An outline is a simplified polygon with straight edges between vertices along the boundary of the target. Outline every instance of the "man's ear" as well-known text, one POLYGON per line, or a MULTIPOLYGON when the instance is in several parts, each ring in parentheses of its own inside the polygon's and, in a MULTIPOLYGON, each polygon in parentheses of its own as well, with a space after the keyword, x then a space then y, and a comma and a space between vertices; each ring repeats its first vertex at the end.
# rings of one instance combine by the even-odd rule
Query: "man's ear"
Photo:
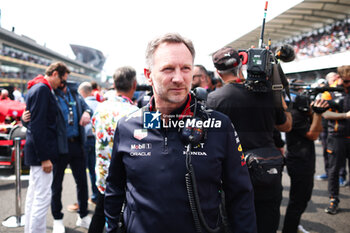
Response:
POLYGON ((150 85, 154 84, 152 82, 152 78, 150 77, 151 73, 151 71, 150 70, 145 68, 144 70, 144 74, 146 78, 146 79, 149 83, 150 85))
POLYGON ((57 76, 59 79, 59 76, 58 71, 54 70, 56 71, 53 71, 51 76, 53 77, 57 76))
POLYGON ((216 72, 219 76, 219 78, 220 76, 223 80, 222 75, 217 69, 216 72))

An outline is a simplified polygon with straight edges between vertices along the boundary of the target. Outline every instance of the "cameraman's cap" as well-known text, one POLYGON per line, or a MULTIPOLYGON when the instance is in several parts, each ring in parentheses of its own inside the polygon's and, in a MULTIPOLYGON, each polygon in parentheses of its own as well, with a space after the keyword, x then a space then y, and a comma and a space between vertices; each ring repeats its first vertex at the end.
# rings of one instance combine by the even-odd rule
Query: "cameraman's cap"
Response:
POLYGON ((217 70, 222 71, 229 70, 234 68, 241 64, 241 60, 238 54, 238 52, 231 47, 223 47, 223 48, 215 52, 212 56, 213 63, 217 70))

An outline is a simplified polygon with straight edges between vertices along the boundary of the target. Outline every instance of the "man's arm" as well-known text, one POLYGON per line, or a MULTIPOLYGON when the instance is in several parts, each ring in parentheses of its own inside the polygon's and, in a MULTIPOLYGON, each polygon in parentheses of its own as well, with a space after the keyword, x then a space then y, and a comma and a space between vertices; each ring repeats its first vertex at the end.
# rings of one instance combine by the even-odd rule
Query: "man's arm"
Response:
POLYGON ((255 233, 257 230, 254 203, 254 194, 248 170, 243 153, 242 148, 239 142, 238 136, 231 123, 222 126, 228 130, 225 148, 226 153, 223 165, 223 185, 225 196, 225 204, 228 218, 232 232, 244 232, 255 233))
MULTIPOLYGON (((51 172, 53 168, 53 164, 52 164, 51 160, 43 160, 45 161, 41 161, 41 165, 44 172, 49 173, 51 172)), ((21 118, 21 119, 23 126, 28 127, 28 124, 30 120, 30 117, 31 115, 29 110, 26 110, 23 114, 21 118)))
POLYGON ((309 130, 305 135, 305 137, 312 141, 317 140, 318 137, 323 128, 322 127, 322 115, 320 114, 313 113, 312 119, 312 123, 309 130))
POLYGON ((25 110, 22 115, 21 118, 22 125, 27 128, 28 127, 28 123, 30 120, 31 115, 29 110, 25 110))
POLYGON ((111 113, 102 112, 103 108, 98 107, 95 112, 92 119, 92 129, 95 136, 96 134, 96 184, 98 189, 103 193, 105 192, 106 184, 106 179, 108 174, 108 170, 110 163, 112 153, 113 145, 111 142, 112 138, 113 140, 114 130, 116 128, 115 121, 111 118, 113 117, 111 113))
POLYGON ((80 119, 79 123, 81 126, 85 126, 90 123, 92 114, 93 113, 92 111, 81 96, 78 93, 76 96, 77 101, 80 101, 80 103, 82 110, 82 115, 80 119))
MULTIPOLYGON (((314 112, 312 118, 312 122, 309 130, 306 134, 305 137, 312 141, 317 140, 322 130, 322 113, 318 113, 314 112)), ((325 109, 329 107, 328 102, 324 100, 320 99, 312 103, 311 105, 318 108, 323 108, 325 109)))
POLYGON ((123 203, 125 199, 125 195, 126 177, 124 165, 122 159, 122 153, 118 153, 119 137, 119 132, 117 127, 114 137, 114 143, 111 161, 106 182, 105 199, 104 204, 105 208, 104 212, 106 217, 106 232, 109 233, 116 232, 118 225, 119 218, 123 203))
POLYGON ((31 96, 31 100, 27 102, 30 104, 28 105, 30 114, 30 130, 33 137, 34 144, 36 153, 40 161, 46 161, 51 157, 47 153, 47 139, 47 127, 46 129, 47 121, 47 117, 49 101, 51 93, 49 89, 45 86, 41 86, 43 87, 38 88, 35 93, 31 96))
POLYGON ((286 103, 285 102, 284 98, 282 96, 282 104, 284 112, 284 113, 286 120, 284 123, 275 125, 276 129, 277 129, 282 132, 287 132, 291 131, 292 127, 292 117, 291 113, 287 111, 288 107, 286 103))
MULTIPOLYGON (((346 112, 347 113, 342 113, 334 112, 330 110, 328 110, 322 114, 322 118, 323 117, 327 120, 343 120, 350 119, 350 111, 346 112)), ((327 100, 332 100, 332 95, 328 92, 324 92, 322 95, 322 99, 327 100)))
POLYGON ((280 131, 283 132, 287 132, 291 131, 292 127, 292 116, 290 112, 284 112, 286 119, 286 120, 283 124, 277 125, 274 126, 280 131))
POLYGON ((322 115, 325 119, 330 120, 343 120, 350 119, 350 111, 349 111, 345 113, 341 113, 333 112, 329 110, 325 112, 322 115))

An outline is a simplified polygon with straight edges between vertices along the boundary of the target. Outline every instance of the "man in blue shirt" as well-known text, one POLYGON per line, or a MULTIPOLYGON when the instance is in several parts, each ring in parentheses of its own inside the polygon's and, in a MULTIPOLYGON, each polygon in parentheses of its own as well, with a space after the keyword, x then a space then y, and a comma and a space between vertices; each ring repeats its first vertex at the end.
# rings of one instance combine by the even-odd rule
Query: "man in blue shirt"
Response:
MULTIPOLYGON (((96 139, 92 131, 92 124, 90 123, 85 126, 85 133, 87 138, 84 147, 85 152, 86 156, 86 166, 89 170, 90 179, 91 183, 91 188, 92 194, 88 201, 90 203, 96 204, 96 203, 98 196, 98 192, 99 194, 96 184, 96 177, 95 170, 96 158, 96 154, 95 149, 96 139)), ((99 102, 98 102, 96 98, 92 93, 92 87, 91 83, 87 82, 82 82, 79 86, 78 90, 79 94, 83 97, 88 106, 90 107, 94 114, 99 102)))
POLYGON ((53 229, 53 233, 64 233, 65 229, 63 223, 62 202, 61 203, 62 184, 65 170, 69 164, 77 186, 77 196, 79 208, 78 214, 78 218, 76 225, 81 227, 88 228, 91 221, 91 219, 88 215, 87 203, 88 199, 88 188, 87 184, 85 156, 83 149, 84 144, 86 139, 84 126, 90 123, 90 119, 92 112, 81 96, 77 92, 77 88, 75 83, 68 83, 64 80, 58 90, 55 91, 59 108, 58 117, 58 133, 59 157, 55 163, 53 170, 53 176, 51 209, 54 220, 53 229))

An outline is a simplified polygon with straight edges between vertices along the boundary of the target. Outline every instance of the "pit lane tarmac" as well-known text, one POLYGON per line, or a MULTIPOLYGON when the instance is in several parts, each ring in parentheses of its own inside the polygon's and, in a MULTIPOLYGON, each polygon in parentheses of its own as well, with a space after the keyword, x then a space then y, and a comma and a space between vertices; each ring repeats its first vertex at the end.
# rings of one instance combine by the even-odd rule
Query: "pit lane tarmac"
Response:
MULTIPOLYGON (((338 214, 334 215, 329 215, 323 211, 328 205, 327 181, 319 181, 315 180, 312 198, 304 214, 302 215, 301 224, 305 229, 311 233, 350 233, 350 186, 340 187, 340 209, 338 214)), ((72 213, 67 210, 67 206, 77 202, 75 183, 69 168, 67 168, 63 183, 62 201, 64 217, 63 221, 66 228, 66 233, 70 233, 87 232, 87 230, 76 226, 77 213, 72 213)), ((0 222, 4 221, 9 216, 15 215, 15 177, 11 171, 5 170, 0 170, 0 222)), ((283 222, 287 204, 288 204, 289 186, 289 177, 285 170, 283 176, 283 198, 281 206, 281 218, 278 232, 281 232, 283 222)), ((322 148, 320 143, 316 143, 316 175, 324 173, 323 157, 321 153, 322 148)), ((24 207, 26 191, 28 186, 28 175, 21 175, 21 193, 22 213, 24 213, 24 207)), ((0 232, 7 233, 23 232, 23 227, 11 228, 4 227, 0 223, 0 232)), ((51 233, 53 221, 50 208, 47 215, 47 232, 51 233)), ((89 215, 92 216, 95 206, 89 204, 89 215)), ((89 195, 91 194, 90 183, 89 184, 89 195)), ((88 182, 90 182, 88 174, 88 182)), ((348 173, 349 171, 347 166, 348 173)))

